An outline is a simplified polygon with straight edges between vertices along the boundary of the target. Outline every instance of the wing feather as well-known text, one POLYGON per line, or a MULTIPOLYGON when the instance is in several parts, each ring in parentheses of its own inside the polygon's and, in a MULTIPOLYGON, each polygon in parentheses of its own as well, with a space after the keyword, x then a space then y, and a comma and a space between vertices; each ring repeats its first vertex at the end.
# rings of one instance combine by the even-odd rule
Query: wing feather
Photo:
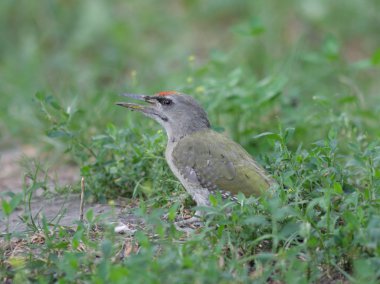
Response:
POLYGON ((260 195, 261 192, 269 188, 274 181, 259 164, 255 162, 249 154, 239 145, 223 135, 211 130, 205 130, 208 132, 200 131, 184 137, 178 143, 173 150, 172 155, 174 162, 182 176, 194 179, 194 175, 202 187, 209 189, 211 191, 218 190, 231 192, 233 194, 241 192, 247 195, 260 195), (189 171, 193 176, 189 177, 189 171))

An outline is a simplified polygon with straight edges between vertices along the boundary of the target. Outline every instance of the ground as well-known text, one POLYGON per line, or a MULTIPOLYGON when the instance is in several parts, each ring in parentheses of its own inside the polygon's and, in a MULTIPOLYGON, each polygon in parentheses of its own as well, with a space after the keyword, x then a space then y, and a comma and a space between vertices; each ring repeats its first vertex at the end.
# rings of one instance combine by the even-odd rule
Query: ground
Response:
MULTIPOLYGON (((32 216, 37 216, 43 214, 47 220, 55 221, 59 217, 59 225, 66 226, 75 226, 80 217, 80 199, 79 194, 52 194, 46 195, 44 190, 40 189, 33 194, 31 202, 32 216)), ((36 158, 37 151, 34 147, 28 146, 0 151, 0 167, 2 170, 0 174, 0 185, 1 191, 6 192, 21 193, 23 190, 23 181, 24 171, 21 160, 36 158)), ((53 192, 55 187, 62 187, 80 182, 79 168, 72 165, 63 164, 54 166, 49 170, 48 177, 48 190, 53 192)), ((29 212, 25 206, 19 206, 11 215, 9 221, 9 230, 12 232, 20 232, 26 230, 26 224, 19 218, 29 212)), ((105 215, 111 214, 110 218, 116 223, 119 208, 105 204, 85 204, 85 210, 93 209, 95 216, 100 214, 105 215)), ((1 222, 0 227, 0 231, 4 232, 6 228, 6 224, 1 222)))
POLYGON ((158 1, 117 0, 55 1, 22 1, 2 0, 0 4, 0 238, 0 282, 11 283, 183 283, 184 279, 190 283, 379 283, 380 275, 380 130, 380 72, 379 1, 338 0, 334 1, 293 0, 289 1, 219 1, 188 1, 168 0, 166 5, 158 1), (197 208, 167 166, 164 156, 166 136, 155 122, 116 106, 122 92, 150 94, 166 90, 175 90, 191 95, 205 108, 214 129, 225 134, 243 146, 279 182, 280 188, 273 196, 250 197, 238 196, 238 203, 225 203, 213 195, 209 208, 197 208), (191 234, 180 232, 174 227, 175 216, 189 216, 194 210, 204 210, 207 216, 203 226, 191 234), (115 233, 111 222, 123 221, 138 229, 132 237, 115 233), (85 178, 85 195, 84 222, 78 222, 80 215, 81 176, 85 178), (50 220, 60 212, 65 212, 47 226, 43 214, 50 220), (29 232, 21 234, 26 225, 29 232), (54 226, 58 220, 63 226, 54 226))

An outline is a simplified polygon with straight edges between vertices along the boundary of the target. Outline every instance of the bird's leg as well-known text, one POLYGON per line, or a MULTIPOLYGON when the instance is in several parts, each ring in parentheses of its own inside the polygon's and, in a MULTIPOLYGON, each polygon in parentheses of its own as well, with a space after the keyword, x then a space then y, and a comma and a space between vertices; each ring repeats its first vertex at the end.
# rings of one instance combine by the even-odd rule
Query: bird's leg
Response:
POLYGON ((189 233, 193 231, 194 231, 195 228, 198 227, 202 226, 203 222, 202 222, 200 217, 196 216, 193 216, 193 217, 179 221, 175 222, 174 225, 178 231, 189 233))
POLYGON ((136 231, 136 229, 133 229, 131 228, 127 225, 121 222, 118 222, 117 226, 114 228, 114 232, 117 233, 121 234, 134 235, 134 234, 136 231))
MULTIPOLYGON (((199 227, 204 223, 201 220, 204 215, 204 211, 197 210, 194 215, 194 216, 188 219, 178 221, 173 224, 176 226, 177 230, 189 232, 187 231, 191 228, 183 228, 181 227, 191 225, 199 227)), ((203 190, 196 191, 192 191, 188 192, 190 193, 197 204, 197 206, 209 206, 209 193, 208 191, 203 189, 203 190)))
POLYGON ((193 217, 187 219, 183 219, 174 223, 176 224, 174 225, 178 226, 182 226, 192 224, 201 223, 201 218, 203 215, 203 213, 202 212, 197 210, 194 215, 193 217))

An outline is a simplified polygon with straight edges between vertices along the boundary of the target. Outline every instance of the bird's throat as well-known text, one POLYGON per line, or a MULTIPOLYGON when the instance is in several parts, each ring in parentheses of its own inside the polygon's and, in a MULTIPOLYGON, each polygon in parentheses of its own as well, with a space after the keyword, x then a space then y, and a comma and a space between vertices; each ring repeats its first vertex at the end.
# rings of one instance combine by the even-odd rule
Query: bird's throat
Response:
POLYGON ((168 138, 169 143, 174 143, 179 141, 185 137, 189 135, 191 135, 197 132, 210 130, 209 126, 203 125, 205 126, 199 127, 188 127, 182 128, 177 126, 173 128, 169 126, 165 125, 164 125, 168 138))

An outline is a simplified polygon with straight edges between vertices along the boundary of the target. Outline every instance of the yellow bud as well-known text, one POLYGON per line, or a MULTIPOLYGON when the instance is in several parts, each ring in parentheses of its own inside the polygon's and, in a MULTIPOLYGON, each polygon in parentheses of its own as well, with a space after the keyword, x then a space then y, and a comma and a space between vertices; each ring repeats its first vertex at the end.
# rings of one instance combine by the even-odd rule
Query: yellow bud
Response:
POLYGON ((25 263, 25 258, 18 256, 12 256, 14 257, 10 257, 7 262, 13 267, 15 268, 19 268, 24 267, 25 263))
POLYGON ((205 91, 205 90, 204 86, 198 86, 195 90, 196 93, 204 93, 205 91))
POLYGON ((137 76, 137 71, 136 70, 132 70, 131 73, 131 77, 134 78, 137 76))

